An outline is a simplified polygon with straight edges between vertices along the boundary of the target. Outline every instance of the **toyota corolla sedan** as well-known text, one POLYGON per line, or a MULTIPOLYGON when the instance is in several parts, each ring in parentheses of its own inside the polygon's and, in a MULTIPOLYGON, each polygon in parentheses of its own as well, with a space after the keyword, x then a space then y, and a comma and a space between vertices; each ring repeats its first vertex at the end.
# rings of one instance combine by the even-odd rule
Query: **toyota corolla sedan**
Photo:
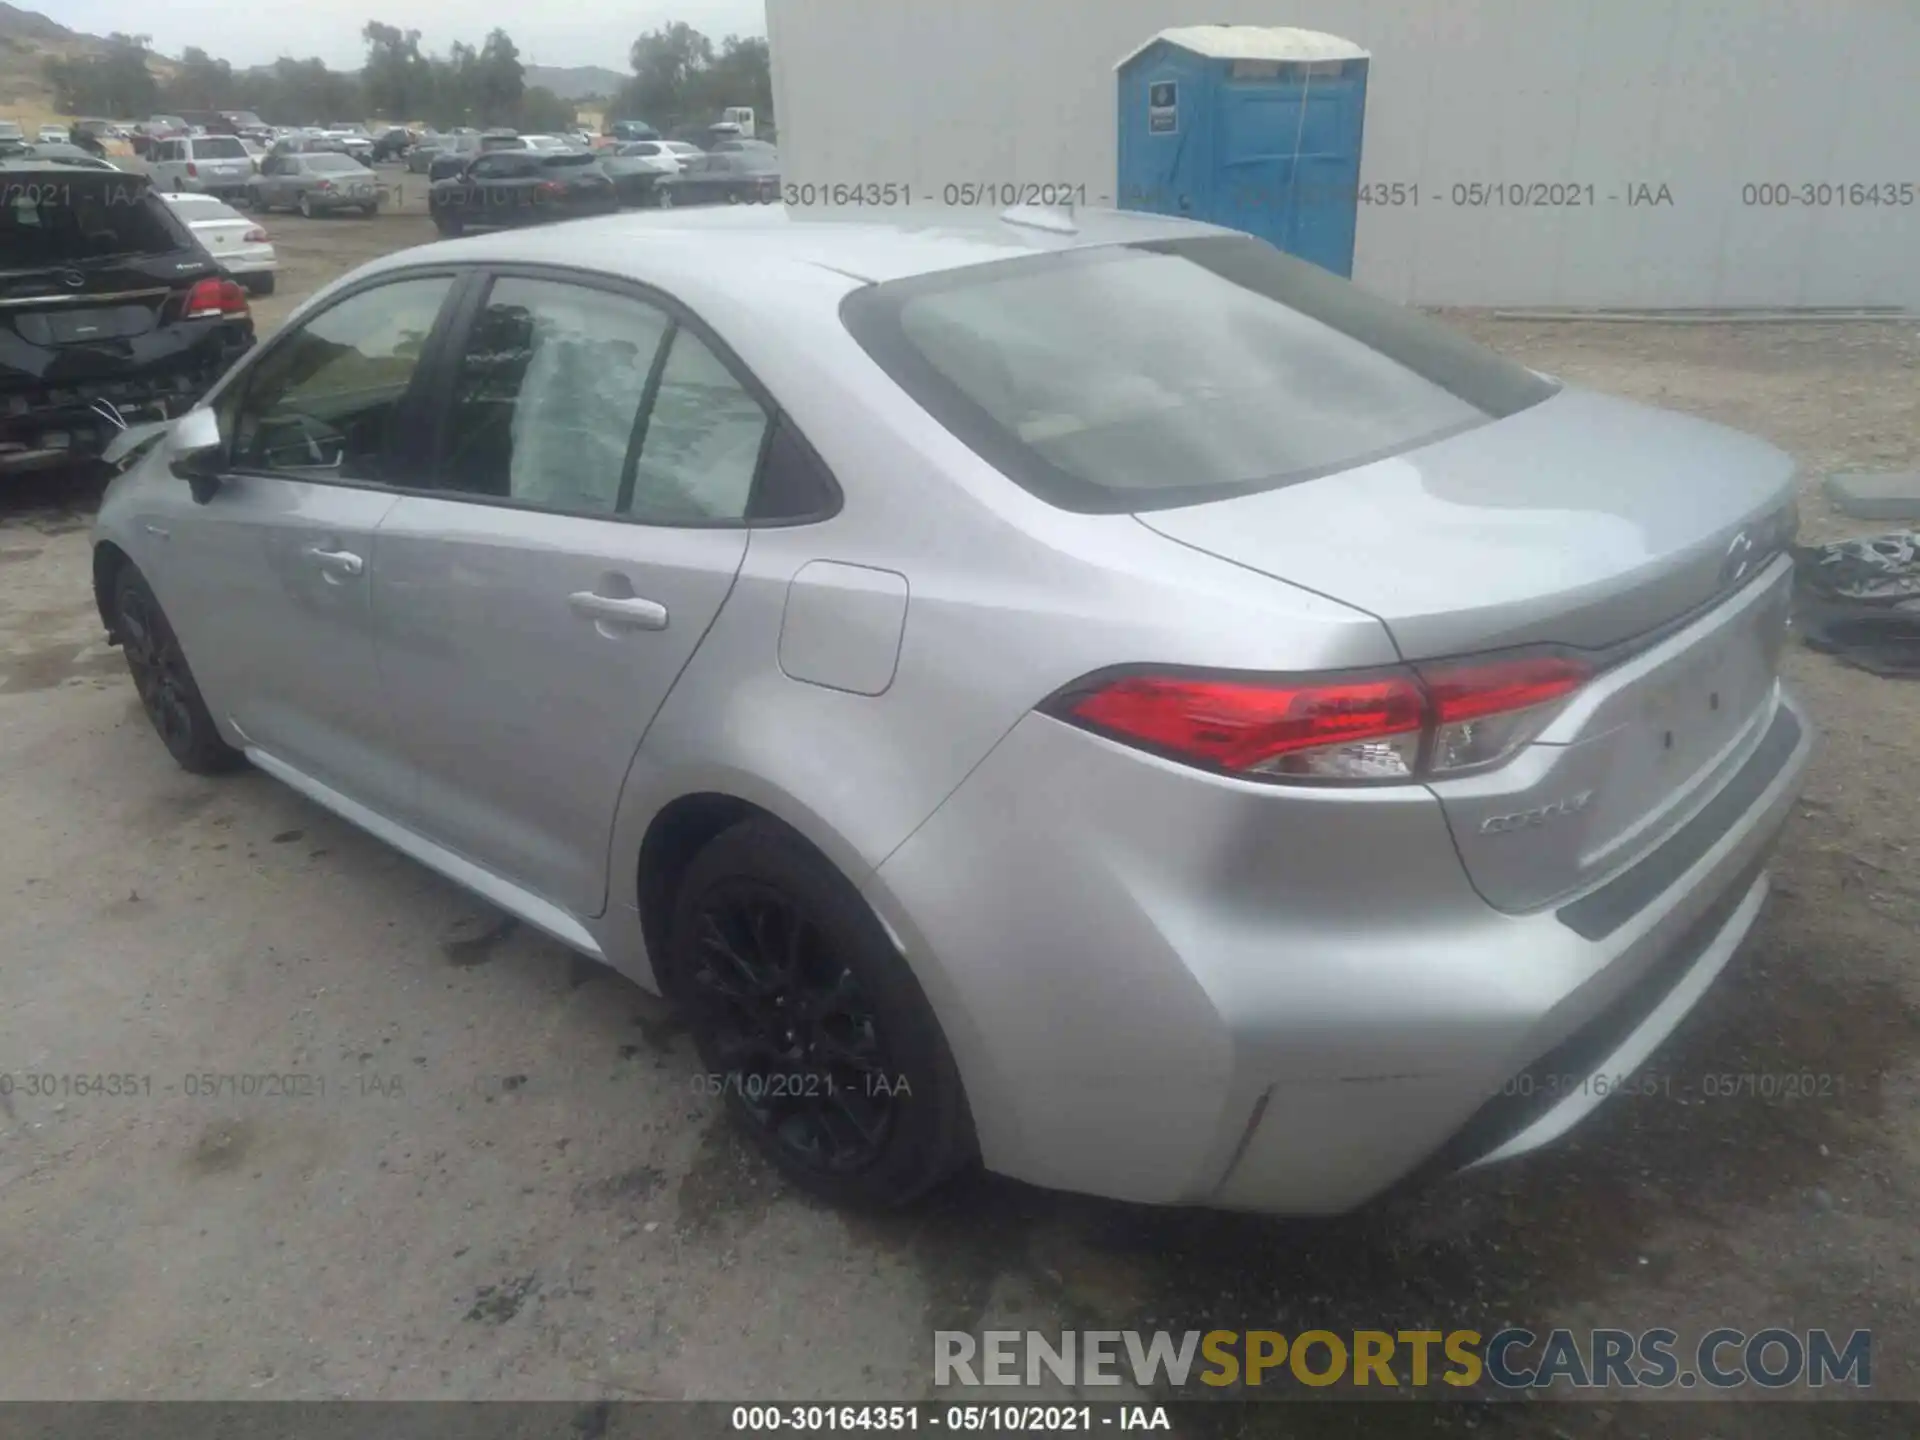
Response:
POLYGON ((1142 1201, 1301 1213, 1344 1211, 1396 1184, 1521 1154, 1561 1135, 1646 1060, 1725 967, 1765 899, 1764 862, 1801 783, 1813 736, 1776 674, 1786 621, 1796 477, 1787 456, 1737 432, 1560 384, 1246 236, 1150 215, 1036 212, 849 221, 758 208, 625 216, 436 244, 380 258, 318 293, 171 430, 136 438, 97 520, 98 605, 166 749, 196 774, 250 763, 558 940, 682 1005, 712 1087, 771 1158, 812 1191, 847 1203, 903 1204, 971 1162, 1038 1184, 1142 1201))

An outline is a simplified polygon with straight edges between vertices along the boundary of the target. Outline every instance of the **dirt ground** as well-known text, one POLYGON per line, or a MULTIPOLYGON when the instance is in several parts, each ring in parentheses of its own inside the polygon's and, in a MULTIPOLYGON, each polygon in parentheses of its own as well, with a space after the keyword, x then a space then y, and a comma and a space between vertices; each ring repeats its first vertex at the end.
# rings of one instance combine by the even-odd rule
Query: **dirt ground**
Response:
MULTIPOLYGON (((933 1329, 1576 1327, 1873 1329, 1875 1394, 1920 1400, 1920 968, 1913 808, 1920 791, 1920 693, 1795 648, 1786 665, 1826 736, 1806 799, 1787 835, 1768 912, 1740 957, 1655 1063, 1672 1093, 1615 1099, 1557 1148, 1342 1220, 1307 1223, 1130 1208, 977 1178, 904 1218, 853 1218, 797 1198, 729 1134, 670 1015, 627 983, 492 915, 453 887, 256 773, 213 782, 179 773, 148 729, 117 654, 103 647, 88 589, 88 494, 15 483, 0 501, 0 1072, 136 1076, 133 1095, 12 1096, 0 1117, 0 1398, 914 1398, 928 1393, 933 1329), (325 1095, 283 1100, 194 1095, 200 1072, 321 1076, 325 1095), (1715 1098, 1703 1076, 1827 1076, 1820 1099, 1715 1098)), ((1920 467, 1920 324, 1716 326, 1525 324, 1461 315, 1457 321, 1510 354, 1567 379, 1721 420, 1771 438, 1817 476, 1834 468, 1920 467)), ((1625 1404, 1394 1410, 1393 1432, 1655 1437, 1675 1432, 1670 1410, 1625 1404)), ((270 220, 286 268, 262 324, 361 258, 430 237, 417 213, 374 220, 270 220)), ((1717 1422, 1728 1436, 1834 1433, 1835 1407, 1749 1406, 1717 1422)), ((1293 1406, 1287 1433, 1333 1434, 1334 1415, 1293 1406)), ((1845 528, 1808 488, 1806 532, 1825 537, 1845 528)), ((1873 1433, 1912 1434, 1898 1417, 1878 1416, 1873 1433)))

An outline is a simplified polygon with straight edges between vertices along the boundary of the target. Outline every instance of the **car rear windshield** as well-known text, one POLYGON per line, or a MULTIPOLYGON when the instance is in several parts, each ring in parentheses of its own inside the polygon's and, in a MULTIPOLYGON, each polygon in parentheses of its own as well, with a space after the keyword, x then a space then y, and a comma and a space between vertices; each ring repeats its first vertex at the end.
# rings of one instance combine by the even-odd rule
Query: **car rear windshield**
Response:
POLYGON ((225 204, 209 196, 182 194, 165 203, 171 204, 175 213, 190 224, 205 221, 242 221, 248 218, 225 204))
POLYGON ((245 159, 247 152, 237 137, 225 136, 197 137, 192 142, 194 156, 198 159, 245 159))
POLYGON ((4 171, 4 203, 0 203, 0 271, 36 270, 57 266, 83 266, 89 261, 138 255, 160 255, 190 248, 191 242, 177 229, 145 182, 119 173, 48 170, 4 171))
POLYGON ((1555 384, 1442 326, 1250 237, 1209 238, 1056 252, 866 287, 843 301, 842 318, 864 349, 952 433, 1021 486, 1060 508, 1089 513, 1129 512, 1185 505, 1276 488, 1388 457, 1530 407, 1555 393, 1555 384))
POLYGON ((539 157, 539 162, 544 169, 560 169, 589 167, 597 164, 600 157, 588 152, 575 152, 570 151, 543 155, 539 157))
POLYGON ((360 164, 349 156, 335 152, 317 152, 303 156, 303 168, 309 173, 333 173, 361 170, 360 164))

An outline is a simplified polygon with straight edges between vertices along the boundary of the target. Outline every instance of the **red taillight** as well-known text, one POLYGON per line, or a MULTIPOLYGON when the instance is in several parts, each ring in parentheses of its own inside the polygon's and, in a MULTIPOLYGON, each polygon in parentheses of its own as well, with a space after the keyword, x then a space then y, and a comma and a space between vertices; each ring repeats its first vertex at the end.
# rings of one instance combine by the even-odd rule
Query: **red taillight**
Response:
POLYGON ((1408 781, 1478 769, 1505 760, 1536 735, 1553 713, 1552 706, 1584 685, 1593 672, 1584 662, 1557 654, 1452 663, 1420 670, 1394 670, 1293 680, 1130 673, 1073 687, 1042 707, 1047 712, 1123 742, 1232 774, 1265 780, 1408 781))
POLYGON ((189 161, 186 165, 186 172, 188 176, 197 178, 198 174, 197 164, 189 161))
POLYGON ((565 195, 566 187, 559 183, 551 181, 542 181, 533 186, 533 193, 536 197, 544 199, 558 199, 565 195))
POLYGON ((243 243, 266 243, 269 239, 268 232, 263 228, 255 226, 249 229, 243 236, 243 243))
POLYGON ((209 278, 196 282, 185 298, 184 318, 213 318, 247 313, 249 308, 245 291, 234 280, 209 278))

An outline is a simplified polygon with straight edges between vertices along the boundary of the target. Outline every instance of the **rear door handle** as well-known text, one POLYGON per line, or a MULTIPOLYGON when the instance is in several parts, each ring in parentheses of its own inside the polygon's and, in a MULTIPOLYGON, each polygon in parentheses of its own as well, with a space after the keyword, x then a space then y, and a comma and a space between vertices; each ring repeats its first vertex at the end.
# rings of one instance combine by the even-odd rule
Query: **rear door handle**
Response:
POLYGON ((622 628, 656 631, 667 629, 669 613, 663 604, 639 597, 617 598, 588 591, 571 594, 567 603, 575 614, 583 618, 622 628))
POLYGON ((363 572, 364 564, 362 557, 351 552, 326 549, 316 546, 305 549, 304 554, 325 570, 348 576, 358 576, 363 572))

